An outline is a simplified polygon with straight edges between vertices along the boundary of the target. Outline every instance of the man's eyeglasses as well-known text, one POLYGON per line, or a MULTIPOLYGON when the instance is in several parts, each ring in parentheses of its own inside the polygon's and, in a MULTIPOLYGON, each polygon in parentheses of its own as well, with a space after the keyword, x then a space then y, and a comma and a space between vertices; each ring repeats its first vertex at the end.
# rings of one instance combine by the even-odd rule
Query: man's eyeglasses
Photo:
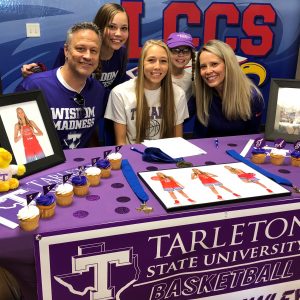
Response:
POLYGON ((81 94, 77 93, 76 93, 74 97, 72 99, 76 104, 80 106, 79 116, 81 119, 85 117, 86 116, 85 107, 85 100, 83 96, 81 94))
POLYGON ((191 53, 191 49, 189 48, 171 48, 170 50, 173 54, 178 55, 182 53, 183 55, 187 55, 191 53))

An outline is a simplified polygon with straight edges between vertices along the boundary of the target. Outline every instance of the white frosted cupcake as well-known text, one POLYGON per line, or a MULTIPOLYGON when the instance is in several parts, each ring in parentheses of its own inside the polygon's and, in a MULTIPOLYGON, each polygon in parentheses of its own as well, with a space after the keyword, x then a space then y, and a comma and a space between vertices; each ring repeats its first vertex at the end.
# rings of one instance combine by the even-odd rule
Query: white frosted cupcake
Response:
POLYGON ((286 155, 286 151, 283 149, 273 149, 270 154, 270 162, 275 165, 282 165, 285 159, 286 155))
POLYGON ((85 174, 90 184, 90 186, 96 186, 100 184, 101 172, 101 170, 97 167, 89 167, 85 169, 85 174))
POLYGON ((39 225, 39 221, 40 213, 39 209, 34 205, 28 205, 19 210, 19 211, 17 215, 19 222, 20 228, 21 228, 26 231, 31 231, 37 229, 39 225))
POLYGON ((122 158, 122 154, 118 152, 116 153, 110 153, 107 157, 108 160, 110 161, 112 169, 115 170, 119 170, 121 168, 122 158))
POLYGON ((68 183, 64 183, 57 186, 55 193, 56 199, 56 203, 61 206, 70 206, 73 201, 73 196, 74 194, 72 185, 68 183))

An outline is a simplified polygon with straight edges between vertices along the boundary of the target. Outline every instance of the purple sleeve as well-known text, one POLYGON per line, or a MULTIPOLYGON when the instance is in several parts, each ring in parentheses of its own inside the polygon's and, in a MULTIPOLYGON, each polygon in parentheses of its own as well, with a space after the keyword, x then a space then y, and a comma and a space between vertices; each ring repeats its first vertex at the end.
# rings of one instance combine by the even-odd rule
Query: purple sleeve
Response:
POLYGON ((57 68, 63 65, 64 65, 65 61, 64 48, 62 47, 60 47, 58 54, 52 68, 55 69, 53 68, 57 68))
POLYGON ((32 75, 27 77, 23 79, 15 89, 15 92, 30 91, 28 90, 38 89, 38 87, 36 87, 31 79, 33 78, 31 77, 35 75, 36 74, 32 74, 32 75))
POLYGON ((264 103, 264 99, 255 91, 254 90, 253 95, 251 101, 251 106, 252 116, 250 120, 248 121, 249 125, 249 126, 246 127, 249 129, 250 133, 258 133, 260 130, 261 121, 263 112, 265 106, 264 103))
POLYGON ((108 87, 110 88, 110 90, 117 85, 131 79, 126 73, 127 69, 127 50, 124 46, 120 48, 119 56, 121 63, 121 70, 118 74, 117 77, 112 85, 112 86, 108 87))

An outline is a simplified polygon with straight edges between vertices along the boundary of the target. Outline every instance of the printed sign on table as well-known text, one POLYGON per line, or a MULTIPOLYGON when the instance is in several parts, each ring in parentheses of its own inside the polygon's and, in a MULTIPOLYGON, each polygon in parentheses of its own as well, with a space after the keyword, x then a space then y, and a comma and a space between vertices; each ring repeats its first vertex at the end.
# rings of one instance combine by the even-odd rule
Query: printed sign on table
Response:
POLYGON ((35 246, 39 299, 55 299, 74 300, 107 299, 130 300, 136 299, 159 300, 176 300, 201 299, 218 300, 299 299, 300 275, 299 267, 300 261, 299 245, 300 223, 299 214, 300 204, 296 202, 290 204, 257 207, 253 205, 247 209, 207 214, 195 214, 170 216, 146 222, 122 222, 89 228, 36 235, 35 246))

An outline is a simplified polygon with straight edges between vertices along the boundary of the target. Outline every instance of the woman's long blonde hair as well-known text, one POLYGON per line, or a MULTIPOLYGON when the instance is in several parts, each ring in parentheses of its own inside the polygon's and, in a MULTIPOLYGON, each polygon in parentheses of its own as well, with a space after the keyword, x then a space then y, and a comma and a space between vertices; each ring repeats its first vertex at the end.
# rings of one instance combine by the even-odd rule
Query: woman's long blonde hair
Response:
POLYGON ((222 107, 223 113, 228 120, 234 120, 241 119, 245 121, 251 119, 251 95, 254 93, 258 94, 262 99, 261 93, 255 85, 243 72, 231 47, 227 44, 218 40, 209 40, 198 52, 196 60, 195 75, 195 90, 197 109, 197 115, 199 120, 203 125, 207 126, 209 117, 209 109, 213 96, 214 90, 205 83, 200 74, 200 54, 205 51, 212 53, 222 59, 225 65, 225 74, 222 101, 222 107))
POLYGON ((147 136, 147 132, 150 124, 149 109, 145 95, 144 90, 145 79, 144 76, 144 61, 148 51, 151 47, 156 45, 162 47, 166 51, 168 64, 168 69, 167 73, 161 82, 160 105, 161 118, 162 120, 161 125, 160 138, 165 138, 174 136, 176 113, 174 95, 171 73, 171 60, 170 53, 166 44, 160 40, 148 40, 144 45, 141 54, 138 65, 138 75, 136 81, 136 97, 137 101, 136 112, 136 143, 142 142, 147 136))
POLYGON ((29 125, 32 129, 33 127, 30 120, 28 118, 26 114, 22 108, 21 107, 17 107, 16 109, 18 121, 18 126, 20 130, 22 127, 23 126, 29 125), (18 112, 19 111, 21 110, 22 111, 24 115, 24 119, 25 123, 23 123, 23 120, 19 117, 18 112))

